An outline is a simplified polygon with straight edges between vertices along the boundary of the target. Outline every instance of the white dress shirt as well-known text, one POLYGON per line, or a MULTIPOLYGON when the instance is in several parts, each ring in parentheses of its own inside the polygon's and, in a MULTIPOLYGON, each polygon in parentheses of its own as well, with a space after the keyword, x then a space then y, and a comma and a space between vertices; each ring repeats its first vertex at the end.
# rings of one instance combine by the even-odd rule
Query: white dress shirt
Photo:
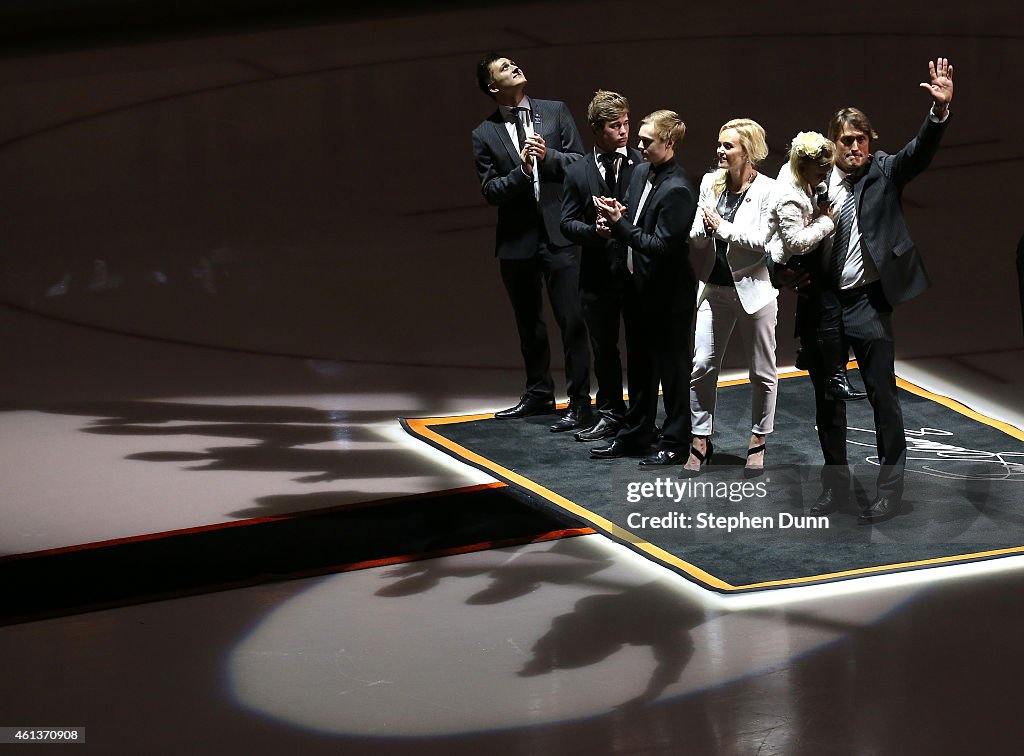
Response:
MULTIPOLYGON (((616 161, 615 174, 616 183, 622 171, 622 168, 628 158, 628 151, 626 145, 614 151, 624 158, 616 161)), ((593 159, 599 171, 600 175, 604 176, 604 165, 600 159, 603 152, 595 146, 593 153, 593 159)))
MULTIPOLYGON (((518 145, 518 136, 513 118, 521 116, 521 112, 513 113, 513 107, 499 105, 499 109, 505 121, 506 128, 510 136, 513 145, 518 145)), ((527 116, 520 119, 524 126, 526 139, 535 133, 532 120, 528 114, 533 112, 531 103, 528 97, 524 96, 514 108, 526 108, 527 116)), ((539 202, 540 194, 540 188, 539 171, 535 161, 534 169, 531 175, 535 197, 539 202)), ((520 168, 526 173, 524 166, 520 168)))
MULTIPOLYGON (((848 249, 840 280, 840 289, 849 289, 865 285, 879 279, 877 268, 863 241, 859 226, 858 214, 855 210, 852 217, 848 249)), ((829 197, 833 211, 833 217, 838 224, 841 207, 851 190, 845 180, 848 175, 837 167, 832 170, 829 181, 829 197)), ((831 259, 834 236, 830 236, 828 242, 828 254, 831 259)))
MULTIPOLYGON (((637 204, 635 213, 632 220, 633 225, 637 225, 637 221, 642 211, 652 189, 654 176, 653 172, 649 172, 645 182, 644 190, 637 204)), ((634 270, 633 263, 633 251, 632 247, 627 247, 627 270, 632 274, 634 270)))

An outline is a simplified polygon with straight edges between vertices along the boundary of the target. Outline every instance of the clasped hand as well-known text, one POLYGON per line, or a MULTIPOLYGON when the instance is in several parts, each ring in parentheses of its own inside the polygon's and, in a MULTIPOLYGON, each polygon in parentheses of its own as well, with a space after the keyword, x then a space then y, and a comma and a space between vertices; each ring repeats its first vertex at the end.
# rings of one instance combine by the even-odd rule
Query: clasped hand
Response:
POLYGON ((619 221, 627 208, 615 198, 603 197, 598 197, 594 196, 593 200, 599 215, 609 223, 614 223, 619 221))
POLYGON ((611 224, 619 221, 627 208, 615 198, 593 196, 593 200, 598 213, 595 226, 597 233, 601 236, 607 238, 611 236, 611 224))
POLYGON ((795 269, 784 266, 779 266, 775 272, 775 282, 778 288, 787 288, 795 290, 801 296, 807 296, 806 292, 802 291, 806 286, 810 284, 810 277, 807 272, 801 269, 795 269))
POLYGON ((721 217, 715 208, 702 207, 701 211, 703 215, 703 220, 705 232, 708 236, 713 236, 717 230, 722 221, 721 217))
POLYGON ((527 173, 531 173, 535 160, 543 161, 545 159, 547 150, 545 140, 538 134, 535 133, 528 136, 520 155, 522 161, 527 173))

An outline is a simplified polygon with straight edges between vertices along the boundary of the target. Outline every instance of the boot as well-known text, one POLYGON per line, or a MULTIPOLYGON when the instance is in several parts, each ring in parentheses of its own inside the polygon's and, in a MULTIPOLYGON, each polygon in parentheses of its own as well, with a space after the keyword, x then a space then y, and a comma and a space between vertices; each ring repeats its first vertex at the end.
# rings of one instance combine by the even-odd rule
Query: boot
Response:
POLYGON ((846 346, 838 329, 830 328, 818 330, 818 345, 825 376, 825 397, 830 400, 847 401, 861 400, 866 398, 866 393, 858 391, 849 383, 846 367, 847 357, 847 351, 846 346))

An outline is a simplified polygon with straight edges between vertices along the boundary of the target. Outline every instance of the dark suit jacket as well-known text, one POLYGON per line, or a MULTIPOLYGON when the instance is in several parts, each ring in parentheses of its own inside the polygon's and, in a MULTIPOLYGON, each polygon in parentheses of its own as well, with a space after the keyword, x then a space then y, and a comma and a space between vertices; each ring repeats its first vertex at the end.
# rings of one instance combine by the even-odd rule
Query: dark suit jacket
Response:
MULTIPOLYGON (((483 195, 488 203, 499 207, 495 250, 498 257, 504 259, 526 259, 536 254, 543 239, 538 220, 538 205, 533 193, 532 178, 524 173, 516 144, 510 136, 499 109, 475 128, 472 134, 474 157, 483 195)), ((540 133, 546 143, 547 155, 540 165, 540 212, 547 238, 554 247, 571 246, 559 229, 561 210, 562 186, 567 166, 581 157, 585 148, 568 108, 563 102, 531 98, 530 102, 534 113, 541 116, 540 133)))
POLYGON ((855 185, 854 191, 859 227, 865 244, 879 272, 884 293, 889 303, 894 305, 908 300, 924 291, 930 282, 919 254, 906 226, 901 205, 902 190, 907 183, 927 168, 936 153, 949 119, 940 124, 932 121, 930 117, 925 119, 916 137, 894 155, 879 151, 870 158, 865 175, 855 185))
POLYGON ((635 206, 640 200, 651 166, 644 162, 633 171, 626 199, 627 210, 619 221, 611 225, 612 236, 622 243, 622 264, 625 268, 626 246, 634 250, 634 269, 633 280, 645 308, 661 312, 681 312, 694 309, 696 297, 696 279, 689 258, 689 234, 697 208, 697 193, 681 167, 672 160, 654 170, 653 186, 635 225, 632 221, 635 206))
MULTIPOLYGON (((591 152, 567 167, 563 191, 560 229, 565 238, 582 247, 582 255, 580 273, 580 287, 582 292, 599 293, 615 289, 621 272, 619 266, 621 262, 620 243, 612 239, 607 239, 597 234, 595 227, 597 212, 592 196, 606 196, 608 192, 603 176, 596 163, 591 152)), ((628 148, 626 160, 620 167, 618 184, 624 197, 635 167, 643 163, 642 153, 634 148, 628 148)))

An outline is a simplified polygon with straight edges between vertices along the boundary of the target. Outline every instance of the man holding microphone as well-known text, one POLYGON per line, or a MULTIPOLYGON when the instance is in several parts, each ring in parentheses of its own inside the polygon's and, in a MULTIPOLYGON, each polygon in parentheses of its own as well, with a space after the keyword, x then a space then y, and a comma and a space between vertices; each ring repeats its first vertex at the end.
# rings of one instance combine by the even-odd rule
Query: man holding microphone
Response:
POLYGON ((580 249, 565 238, 559 227, 565 167, 582 157, 584 147, 566 103, 526 97, 527 78, 520 67, 507 57, 491 52, 477 63, 477 78, 480 89, 497 103, 498 109, 474 129, 472 136, 475 161, 482 192, 488 203, 499 207, 495 247, 503 281, 513 307, 526 373, 525 391, 517 405, 495 413, 498 418, 517 418, 554 412, 554 386, 550 370, 550 347, 543 315, 542 289, 546 287, 552 310, 561 332, 565 362, 568 411, 549 428, 556 432, 582 428, 590 425, 589 346, 579 298, 580 249))

